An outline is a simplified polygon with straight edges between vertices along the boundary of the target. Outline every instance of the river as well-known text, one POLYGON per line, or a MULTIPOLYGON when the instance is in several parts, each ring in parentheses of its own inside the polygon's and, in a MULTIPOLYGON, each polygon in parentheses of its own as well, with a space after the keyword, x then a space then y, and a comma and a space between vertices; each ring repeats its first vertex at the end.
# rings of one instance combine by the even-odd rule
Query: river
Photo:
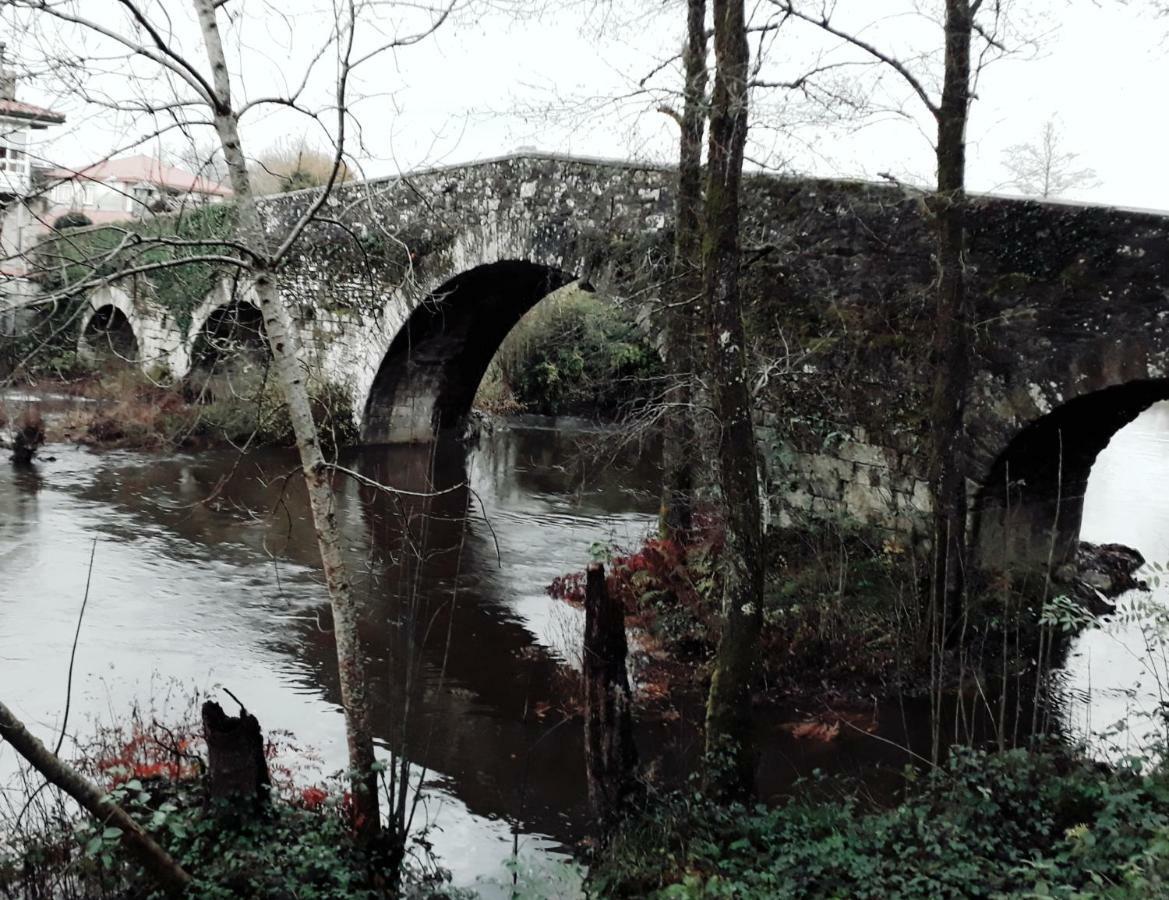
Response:
POLYGON ((1169 401, 1153 405, 1130 424, 1118 431, 1094 464, 1085 494, 1081 538, 1095 543, 1116 542, 1138 549, 1148 562, 1142 574, 1150 583, 1152 592, 1132 591, 1117 600, 1117 613, 1077 638, 1066 665, 1064 717, 1074 734, 1087 741, 1097 754, 1110 759, 1162 752, 1149 742, 1166 732, 1153 718, 1163 702, 1169 702, 1169 572, 1158 573, 1153 566, 1169 564, 1169 401))
MULTIPOLYGON (((419 689, 406 720, 409 757, 427 771, 423 817, 438 856, 460 885, 507 897, 508 859, 516 839, 522 865, 562 879, 554 894, 574 894, 568 854, 586 825, 582 734, 569 699, 581 627, 580 613, 547 597, 545 588, 555 575, 583 568, 595 541, 636 545, 655 524, 657 448, 619 445, 618 434, 564 423, 557 429, 529 424, 488 433, 468 455, 459 446, 371 448, 347 452, 340 462, 361 477, 337 479, 340 520, 362 612, 375 730, 382 742, 401 732, 407 671, 417 673, 419 689), (424 498, 385 493, 374 482, 416 492, 442 491, 424 498), (404 642, 421 622, 430 630, 427 642, 404 642)), ((287 731, 318 755, 321 774, 344 767, 344 740, 329 614, 294 458, 288 451, 151 454, 56 445, 33 471, 0 467, 0 654, 3 697, 46 740, 60 729, 70 651, 93 551, 89 599, 77 649, 68 733, 82 743, 99 724, 117 722, 135 702, 165 717, 182 715, 195 691, 232 705, 220 687, 237 695, 269 731, 287 731)), ((1099 472, 1116 470, 1107 486, 1094 471, 1085 518, 1085 537, 1133 542, 1151 558, 1165 557, 1169 507, 1141 519, 1117 498, 1146 496, 1155 476, 1169 483, 1164 443, 1169 437, 1169 407, 1155 409, 1118 436, 1100 460, 1099 472)), ((896 770, 909 759, 900 744, 928 751, 928 716, 899 707, 881 711, 878 737, 847 735, 829 743, 798 740, 785 730, 783 710, 765 711, 762 794, 772 798, 815 770, 861 774, 896 770)), ((696 760, 700 697, 675 716, 638 722, 642 760, 666 783, 679 781, 696 760)), ((1071 672, 1090 670, 1098 691, 1104 648, 1116 642, 1105 630, 1081 638, 1071 672)), ((14 770, 11 752, 0 746, 0 779, 14 770)))
MULTIPOLYGON (((427 768, 425 819, 438 856, 460 885, 474 885, 485 895, 511 879, 505 866, 517 835, 522 864, 562 874, 569 849, 584 833, 586 807, 581 724, 573 714, 571 672, 578 666, 581 614, 544 593, 554 576, 583 568, 596 541, 635 547, 655 524, 658 450, 652 446, 619 446, 618 433, 562 426, 497 429, 468 455, 459 446, 370 448, 348 452, 340 462, 365 479, 338 478, 339 517, 359 599, 376 734, 383 740, 400 732, 407 669, 418 673, 420 692, 408 720, 409 758, 427 768), (426 623, 431 637, 421 647, 403 642, 404 624, 426 623), (427 499, 378 491, 370 481, 418 492, 444 491, 427 499)), ((72 642, 93 551, 89 598, 77 649, 68 733, 78 741, 123 717, 133 704, 173 719, 184 714, 195 691, 235 708, 220 687, 237 695, 268 731, 286 731, 320 756, 320 772, 340 770, 346 761, 328 604, 293 453, 284 451, 154 454, 54 445, 33 471, 0 466, 0 665, 5 701, 47 740, 60 730, 72 642)), ((908 758, 897 744, 928 741, 926 725, 898 711, 882 718, 882 741, 852 736, 828 744, 799 740, 783 729, 783 711, 767 716, 761 784, 770 797, 817 769, 855 773, 898 769, 908 758)), ((679 783, 697 758, 702 698, 676 704, 680 714, 638 722, 643 759, 664 783, 679 783)), ((13 771, 11 752, 0 746, 0 776, 13 771)))

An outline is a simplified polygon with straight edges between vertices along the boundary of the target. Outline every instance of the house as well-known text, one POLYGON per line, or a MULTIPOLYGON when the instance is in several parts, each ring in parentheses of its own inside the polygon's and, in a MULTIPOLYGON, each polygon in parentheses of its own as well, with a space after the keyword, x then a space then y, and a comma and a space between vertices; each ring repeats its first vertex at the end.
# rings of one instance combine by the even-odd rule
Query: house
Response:
POLYGON ((43 179, 48 206, 44 219, 50 225, 63 215, 73 213, 84 215, 94 225, 139 218, 223 201, 233 195, 230 189, 209 179, 165 163, 154 156, 134 155, 102 161, 78 170, 59 168, 47 169, 38 174, 43 179))
POLYGON ((26 278, 25 254, 35 241, 37 233, 41 230, 40 203, 34 183, 35 133, 64 122, 64 115, 18 100, 16 96, 16 75, 5 66, 4 44, 0 42, 0 325, 11 319, 11 309, 32 295, 33 290, 26 278))

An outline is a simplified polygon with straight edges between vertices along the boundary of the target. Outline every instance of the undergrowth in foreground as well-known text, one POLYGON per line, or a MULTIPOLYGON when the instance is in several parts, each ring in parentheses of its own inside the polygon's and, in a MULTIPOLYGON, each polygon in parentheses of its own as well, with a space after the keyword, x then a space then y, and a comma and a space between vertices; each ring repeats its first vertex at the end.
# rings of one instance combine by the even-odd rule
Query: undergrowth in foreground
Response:
MULTIPOLYGON (((99 729, 74 764, 111 794, 195 879, 186 896, 202 898, 306 898, 463 897, 449 885, 449 875, 436 865, 423 832, 409 844, 398 893, 393 891, 390 879, 381 877, 354 838, 342 776, 306 781, 306 773, 314 768, 312 755, 294 745, 287 734, 271 734, 265 749, 272 778, 272 795, 266 809, 255 817, 242 817, 237 810, 205 804, 202 776, 206 748, 194 724, 167 726, 135 709, 125 724, 99 729)), ((0 804, 0 898, 74 900, 162 897, 141 868, 121 851, 119 831, 85 817, 53 791, 37 789, 37 780, 28 776, 12 796, 28 798, 26 803, 0 804)))
POLYGON ((776 808, 713 805, 697 794, 662 798, 622 828, 590 872, 591 893, 598 897, 715 898, 848 898, 1149 897, 1169 894, 1169 780, 1163 772, 1143 773, 1136 765, 1114 769, 1059 754, 1018 750, 995 754, 956 748, 945 766, 925 775, 910 774, 904 798, 892 808, 871 807, 853 792, 835 800, 793 800, 776 808))

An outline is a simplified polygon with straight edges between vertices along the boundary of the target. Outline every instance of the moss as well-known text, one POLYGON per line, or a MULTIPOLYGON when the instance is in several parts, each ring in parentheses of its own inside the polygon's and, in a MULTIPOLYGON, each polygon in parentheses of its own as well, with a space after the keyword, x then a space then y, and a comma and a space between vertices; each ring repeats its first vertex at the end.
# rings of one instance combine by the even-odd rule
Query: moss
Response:
MULTIPOLYGON (((41 287, 51 291, 66 291, 91 279, 112 276, 127 269, 203 255, 236 256, 235 249, 218 241, 228 238, 236 228, 236 210, 234 204, 211 204, 174 216, 158 217, 72 231, 45 241, 36 250, 41 287), (191 246, 173 246, 162 242, 169 239, 200 242, 191 246)), ((186 333, 194 309, 204 300, 219 279, 235 269, 204 262, 193 262, 159 269, 133 279, 129 286, 130 292, 147 291, 173 315, 180 330, 186 333)))

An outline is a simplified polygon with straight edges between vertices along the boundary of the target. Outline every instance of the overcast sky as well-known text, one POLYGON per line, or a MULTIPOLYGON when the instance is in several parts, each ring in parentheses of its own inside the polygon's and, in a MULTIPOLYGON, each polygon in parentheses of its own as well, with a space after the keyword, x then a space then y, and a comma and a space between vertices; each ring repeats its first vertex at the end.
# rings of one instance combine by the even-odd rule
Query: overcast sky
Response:
MULTIPOLYGON (((668 65, 649 83, 661 91, 638 95, 638 81, 680 47, 684 23, 679 3, 642 0, 535 4, 518 0, 496 0, 490 8, 465 9, 423 42, 374 60, 356 78, 354 116, 361 129, 361 143, 348 145, 369 175, 506 154, 522 147, 572 154, 669 161, 675 151, 676 127, 655 108, 679 82, 678 65, 668 65)), ((1004 147, 1037 138, 1045 119, 1056 115, 1068 149, 1097 172, 1098 184, 1067 193, 1069 199, 1169 210, 1169 180, 1162 171, 1169 135, 1162 92, 1169 83, 1169 20, 1115 0, 1018 0, 1016 47, 1033 38, 1039 46, 993 64, 983 75, 969 130, 969 183, 972 190, 1010 192, 1002 162, 1004 147)), ((779 90, 756 90, 752 155, 759 163, 820 175, 875 178, 882 172, 927 183, 934 173, 927 121, 896 79, 885 77, 874 90, 875 69, 848 69, 849 77, 880 106, 899 105, 910 117, 889 114, 825 126, 804 123, 819 112, 779 90)), ((294 83, 327 33, 330 16, 319 0, 289 0, 279 9, 263 0, 233 0, 227 29, 233 41, 232 63, 241 95, 257 97, 294 83)), ((46 74, 22 83, 21 98, 64 110, 70 123, 49 133, 43 155, 76 167, 99 158, 150 130, 146 122, 83 104, 58 77, 46 74)), ((841 21, 905 55, 938 50, 942 33, 907 0, 839 0, 841 21)), ((788 77, 817 58, 846 59, 810 29, 792 25, 767 45, 763 77, 788 77)), ((323 143, 316 126, 281 109, 250 116, 244 140, 253 156, 281 138, 303 134, 323 143)), ((128 93, 125 66, 112 63, 87 79, 109 96, 164 95, 168 89, 146 66, 135 69, 140 83, 128 93)), ((202 53, 185 2, 165 0, 176 42, 193 59, 202 53)), ((80 42, 66 33, 62 44, 30 38, 13 28, 9 53, 30 58, 80 42)), ((333 75, 327 58, 317 66, 306 97, 323 104, 333 75)), ((366 44, 396 27, 407 33, 421 21, 379 21, 361 35, 366 44)), ((81 8, 98 17, 105 0, 89 0, 81 8)), ((769 4, 758 0, 753 19, 765 21, 769 4)), ((922 60, 917 72, 930 79, 930 61, 922 60)))

